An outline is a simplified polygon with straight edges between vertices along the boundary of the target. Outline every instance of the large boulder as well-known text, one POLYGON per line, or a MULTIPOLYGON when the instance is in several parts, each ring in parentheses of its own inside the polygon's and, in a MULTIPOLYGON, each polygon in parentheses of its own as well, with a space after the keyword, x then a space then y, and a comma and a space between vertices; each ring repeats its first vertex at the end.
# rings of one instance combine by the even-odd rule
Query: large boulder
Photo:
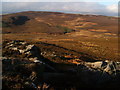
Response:
POLYGON ((102 61, 90 62, 86 62, 85 65, 86 66, 90 68, 92 68, 98 70, 100 69, 101 70, 104 72, 105 72, 109 74, 117 74, 118 71, 120 71, 120 62, 111 61, 105 60, 107 61, 102 61))
POLYGON ((102 61, 90 62, 84 62, 83 64, 79 64, 76 68, 76 71, 78 75, 79 80, 86 85, 90 87, 94 87, 95 84, 95 87, 108 87, 108 85, 111 85, 111 87, 116 86, 113 84, 118 84, 120 81, 120 62, 108 61, 107 59, 106 61, 102 61))

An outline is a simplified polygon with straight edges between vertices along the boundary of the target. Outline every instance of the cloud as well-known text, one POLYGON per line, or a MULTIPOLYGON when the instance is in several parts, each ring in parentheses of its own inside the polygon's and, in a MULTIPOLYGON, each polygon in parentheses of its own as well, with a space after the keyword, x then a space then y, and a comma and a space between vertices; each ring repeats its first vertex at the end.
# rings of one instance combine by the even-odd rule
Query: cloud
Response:
POLYGON ((117 4, 113 4, 108 6, 107 5, 107 9, 112 12, 116 12, 114 13, 118 12, 118 5, 117 4))
POLYGON ((41 0, 2 0, 2 2, 39 2, 43 0, 41 0))
POLYGON ((24 11, 57 11, 64 12, 75 13, 90 14, 97 14, 106 15, 113 16, 117 16, 117 8, 115 4, 113 5, 107 6, 100 4, 96 2, 3 2, 3 13, 10 13, 24 11))
POLYGON ((2 2, 84 2, 82 1, 87 2, 118 2, 120 0, 2 0, 2 2))

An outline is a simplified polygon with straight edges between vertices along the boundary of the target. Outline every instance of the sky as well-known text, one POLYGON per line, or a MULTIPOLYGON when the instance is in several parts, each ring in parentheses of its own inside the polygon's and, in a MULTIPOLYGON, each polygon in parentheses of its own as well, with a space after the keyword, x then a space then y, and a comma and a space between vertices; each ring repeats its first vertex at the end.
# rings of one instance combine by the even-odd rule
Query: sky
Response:
POLYGON ((26 11, 45 11, 60 12, 69 13, 86 14, 92 14, 99 15, 114 16, 118 16, 118 0, 2 0, 2 13, 4 14, 8 13, 12 13, 26 11))

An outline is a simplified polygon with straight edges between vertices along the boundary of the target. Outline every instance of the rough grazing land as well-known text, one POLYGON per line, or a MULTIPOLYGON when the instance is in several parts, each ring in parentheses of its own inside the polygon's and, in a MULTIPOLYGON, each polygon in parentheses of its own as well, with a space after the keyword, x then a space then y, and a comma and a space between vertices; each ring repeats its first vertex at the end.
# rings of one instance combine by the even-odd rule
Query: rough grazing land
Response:
POLYGON ((82 52, 81 54, 72 50, 69 50, 65 48, 54 45, 50 45, 46 43, 38 42, 34 44, 33 43, 29 43, 24 41, 15 40, 13 41, 4 41, 3 44, 3 56, 2 60, 3 64, 3 88, 31 88, 52 89, 72 89, 74 90, 82 88, 120 88, 119 86, 120 82, 120 62, 108 61, 109 60, 101 61, 97 61, 93 59, 95 58, 90 58, 84 54, 82 52), (44 47, 48 45, 55 48, 44 47), (84 61, 86 60, 91 60, 89 61, 84 61))
POLYGON ((0 25, 2 22, 2 32, 3 46, 2 51, 3 55, 1 58, 3 65, 3 78, 2 76, 3 84, 3 88, 37 88, 55 90, 79 90, 83 88, 120 88, 120 53, 118 50, 118 44, 119 46, 118 37, 119 34, 118 29, 118 17, 112 17, 97 15, 90 15, 72 14, 68 14, 56 12, 36 12, 30 11, 28 12, 23 12, 11 14, 3 15, 2 21, 0 21, 0 25))

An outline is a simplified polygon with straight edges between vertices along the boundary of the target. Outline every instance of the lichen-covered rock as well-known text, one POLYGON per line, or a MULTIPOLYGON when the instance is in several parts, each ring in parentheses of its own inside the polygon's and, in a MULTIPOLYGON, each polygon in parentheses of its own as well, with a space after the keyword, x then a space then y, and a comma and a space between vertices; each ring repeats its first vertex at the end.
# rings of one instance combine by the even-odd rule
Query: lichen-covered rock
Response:
POLYGON ((93 68, 101 69, 105 66, 106 62, 102 61, 99 61, 95 62, 86 62, 85 64, 93 68))
POLYGON ((5 43, 4 45, 3 52, 3 56, 9 57, 13 57, 28 58, 37 58, 38 61, 40 58, 41 57, 39 48, 34 45, 32 45, 26 42, 17 40, 13 40, 15 41, 10 41, 5 43))
POLYGON ((99 70, 99 69, 103 71, 104 72, 111 74, 118 74, 116 73, 120 72, 120 62, 108 61, 98 61, 96 62, 86 62, 85 65, 90 68, 93 68, 99 70))
POLYGON ((105 69, 104 70, 104 71, 109 73, 110 74, 117 74, 119 70, 120 73, 120 62, 115 62, 112 61, 108 62, 108 63, 105 69))

